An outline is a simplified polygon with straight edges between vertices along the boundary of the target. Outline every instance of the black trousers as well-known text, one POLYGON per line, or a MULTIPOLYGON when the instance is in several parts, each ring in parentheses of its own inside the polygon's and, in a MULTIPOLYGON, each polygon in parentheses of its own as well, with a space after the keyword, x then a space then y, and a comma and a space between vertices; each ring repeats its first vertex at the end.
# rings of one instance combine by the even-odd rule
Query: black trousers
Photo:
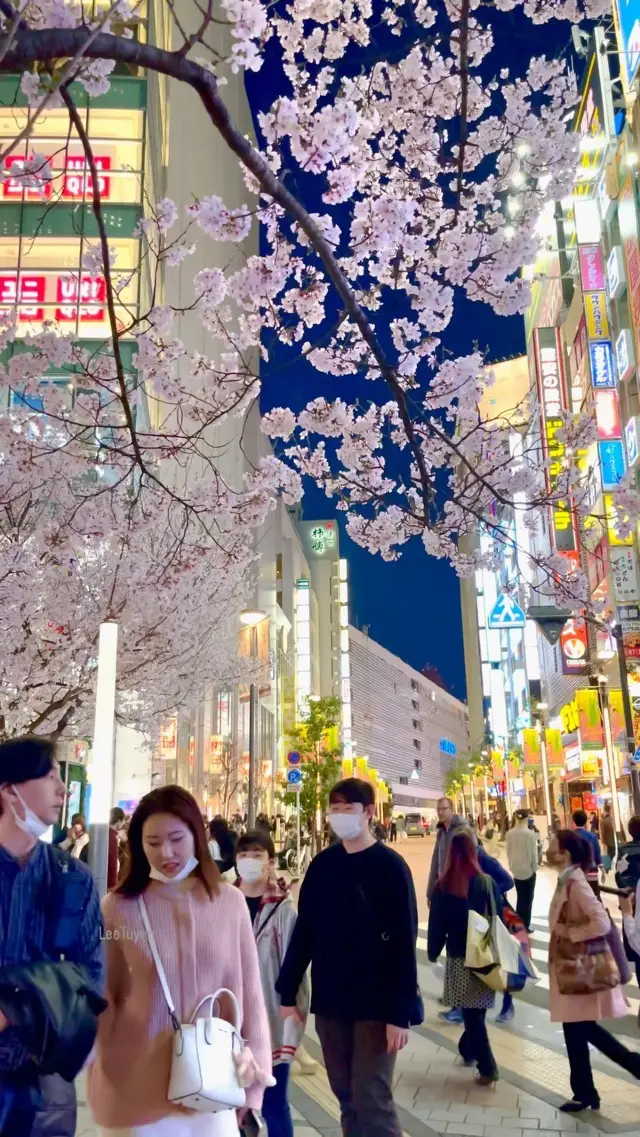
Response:
POLYGON ((343 1137, 402 1137, 402 1131, 397 1117, 393 1096, 393 1077, 396 1055, 387 1053, 386 1026, 380 1022, 350 1022, 316 1016, 316 1028, 321 1044, 329 1081, 332 1090, 340 1106, 343 1137))
POLYGON ((535 872, 531 877, 523 880, 515 880, 517 899, 516 909, 517 913, 523 921, 527 930, 531 930, 531 923, 533 903, 536 880, 535 872))
POLYGON ((563 1023, 563 1028, 570 1068, 570 1082, 572 1093, 577 1100, 587 1103, 598 1103, 599 1096, 595 1087, 591 1065, 589 1047, 590 1043, 611 1060, 636 1077, 640 1079, 640 1054, 629 1049, 597 1022, 563 1023))
POLYGON ((486 1010, 462 1008, 464 1030, 458 1045, 460 1056, 467 1062, 476 1062, 479 1074, 486 1077, 493 1077, 497 1075, 497 1066, 491 1048, 486 1027, 486 1010))

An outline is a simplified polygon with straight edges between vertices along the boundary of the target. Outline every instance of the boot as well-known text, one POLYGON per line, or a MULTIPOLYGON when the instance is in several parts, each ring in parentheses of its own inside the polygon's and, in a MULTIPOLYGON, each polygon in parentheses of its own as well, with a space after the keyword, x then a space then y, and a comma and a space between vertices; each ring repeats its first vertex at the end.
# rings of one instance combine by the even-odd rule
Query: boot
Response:
POLYGON ((291 1072, 294 1077, 298 1076, 311 1075, 316 1074, 319 1064, 308 1055, 303 1046, 297 1049, 295 1060, 292 1062, 291 1072))

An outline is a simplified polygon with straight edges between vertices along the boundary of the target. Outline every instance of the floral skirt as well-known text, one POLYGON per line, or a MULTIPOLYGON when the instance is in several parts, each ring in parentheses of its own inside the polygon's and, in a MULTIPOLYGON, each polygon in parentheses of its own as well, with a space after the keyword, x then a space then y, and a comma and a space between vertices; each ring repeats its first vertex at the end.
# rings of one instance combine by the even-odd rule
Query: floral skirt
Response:
POLYGON ((488 1009, 494 1006, 494 992, 488 987, 466 967, 462 958, 458 957, 447 956, 446 960, 443 1001, 446 1005, 468 1009, 488 1009))

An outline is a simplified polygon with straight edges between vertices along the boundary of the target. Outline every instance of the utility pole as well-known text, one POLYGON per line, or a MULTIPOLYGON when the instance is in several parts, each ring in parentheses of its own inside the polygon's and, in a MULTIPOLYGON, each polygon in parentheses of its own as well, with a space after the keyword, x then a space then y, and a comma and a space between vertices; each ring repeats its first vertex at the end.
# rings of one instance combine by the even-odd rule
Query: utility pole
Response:
POLYGON ((634 814, 640 814, 640 773, 635 761, 636 746, 627 670, 622 629, 618 622, 612 629, 612 634, 616 644, 619 669, 627 741, 629 769, 632 789, 633 809, 634 814))
POLYGON ((611 725, 608 682, 606 676, 598 675, 598 685, 605 738, 605 749, 607 769, 604 780, 608 781, 611 791, 614 825, 617 847, 619 835, 623 833, 618 794, 617 779, 617 772, 611 725))

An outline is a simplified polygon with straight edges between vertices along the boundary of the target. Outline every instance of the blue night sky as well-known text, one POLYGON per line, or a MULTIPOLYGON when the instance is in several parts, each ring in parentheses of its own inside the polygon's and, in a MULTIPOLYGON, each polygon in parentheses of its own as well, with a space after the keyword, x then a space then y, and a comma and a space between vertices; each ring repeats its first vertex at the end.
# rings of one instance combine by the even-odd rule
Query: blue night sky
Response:
MULTIPOLYGON (((340 515, 325 494, 307 480, 303 502, 303 516, 308 519, 337 517, 341 527, 341 555, 348 557, 351 579, 351 621, 361 628, 367 624, 370 636, 418 670, 429 664, 437 668, 446 686, 460 699, 466 696, 458 577, 449 566, 426 555, 419 540, 406 545, 398 562, 387 563, 356 545, 346 536, 340 515)), ((488 306, 461 301, 442 343, 455 354, 465 354, 477 345, 493 361, 523 353, 525 345, 522 318, 497 318, 488 306)), ((287 361, 287 366, 282 366, 276 350, 269 365, 263 367, 262 411, 283 405, 299 411, 309 399, 322 393, 327 399, 340 395, 349 402, 356 396, 366 404, 371 388, 364 382, 339 380, 315 374, 310 368, 287 361)), ((520 14, 500 17, 495 49, 490 59, 494 75, 505 66, 523 71, 532 55, 559 55, 567 52, 570 42, 569 24, 556 22, 536 29, 520 14)), ((247 88, 253 112, 267 109, 274 97, 284 92, 278 71, 268 55, 266 65, 257 75, 248 75, 247 88)), ((310 210, 326 212, 328 208, 290 182, 288 187, 298 192, 310 210)))

